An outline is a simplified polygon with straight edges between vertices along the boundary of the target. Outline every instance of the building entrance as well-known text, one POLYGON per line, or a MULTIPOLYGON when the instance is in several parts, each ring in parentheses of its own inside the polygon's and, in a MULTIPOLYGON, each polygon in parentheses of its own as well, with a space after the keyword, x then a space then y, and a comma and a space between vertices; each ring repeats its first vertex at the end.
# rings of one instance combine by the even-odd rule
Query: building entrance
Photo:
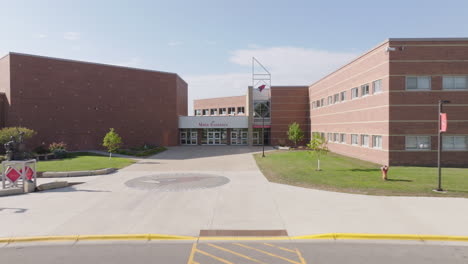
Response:
POLYGON ((231 145, 247 145, 248 143, 248 133, 247 129, 234 129, 232 130, 231 131, 231 145))
POLYGON ((181 129, 180 132, 180 144, 183 145, 197 145, 198 143, 198 132, 194 129, 181 129))
POLYGON ((210 145, 220 145, 221 143, 221 132, 215 131, 208 131, 208 138, 207 144, 210 145))

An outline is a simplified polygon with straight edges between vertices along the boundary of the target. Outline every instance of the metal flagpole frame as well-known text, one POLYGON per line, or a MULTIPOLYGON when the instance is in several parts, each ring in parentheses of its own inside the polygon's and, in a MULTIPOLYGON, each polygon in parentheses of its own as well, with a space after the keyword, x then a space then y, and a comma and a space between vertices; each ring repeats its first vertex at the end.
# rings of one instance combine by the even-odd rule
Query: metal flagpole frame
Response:
MULTIPOLYGON (((252 89, 257 89, 258 86, 264 85, 269 88, 271 88, 271 73, 254 57, 252 57, 252 89), (255 71, 255 66, 256 64, 260 66, 262 70, 261 74, 255 71)), ((262 145, 262 157, 265 157, 265 150, 264 152, 265 146, 265 116, 266 114, 263 107, 262 107, 260 115, 261 115, 262 121, 262 131, 261 135, 262 145)), ((271 107, 269 107, 270 115, 270 119, 271 117, 271 107)), ((254 115, 254 120, 255 118, 255 109, 253 109, 254 115)))

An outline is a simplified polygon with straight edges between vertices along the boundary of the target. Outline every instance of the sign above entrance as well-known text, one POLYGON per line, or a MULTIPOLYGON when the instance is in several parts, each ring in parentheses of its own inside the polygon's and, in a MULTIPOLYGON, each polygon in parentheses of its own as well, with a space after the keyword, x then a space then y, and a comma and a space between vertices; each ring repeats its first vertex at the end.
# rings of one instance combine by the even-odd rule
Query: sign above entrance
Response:
POLYGON ((248 116, 179 116, 179 128, 248 128, 248 116))

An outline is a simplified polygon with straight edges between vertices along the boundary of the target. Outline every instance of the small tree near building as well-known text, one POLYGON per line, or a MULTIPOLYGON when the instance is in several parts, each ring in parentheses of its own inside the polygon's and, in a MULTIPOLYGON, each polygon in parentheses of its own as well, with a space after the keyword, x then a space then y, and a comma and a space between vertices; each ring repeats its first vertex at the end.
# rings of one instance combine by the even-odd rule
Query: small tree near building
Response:
POLYGON ((301 141, 304 137, 304 134, 299 125, 297 122, 295 122, 291 124, 290 123, 289 128, 287 133, 289 140, 290 140, 294 142, 294 146, 297 147, 297 142, 301 141))
POLYGON ((328 149, 327 142, 324 137, 322 137, 320 133, 313 133, 313 135, 312 139, 308 145, 307 143, 307 147, 308 147, 310 151, 309 152, 310 154, 314 154, 317 158, 317 169, 315 170, 319 171, 321 170, 320 165, 320 160, 321 156, 327 154, 329 150, 328 149))
POLYGON ((110 159, 112 157, 112 153, 114 153, 121 147, 122 143, 122 138, 115 132, 114 128, 111 128, 110 130, 105 136, 103 140, 103 146, 107 148, 110 155, 109 156, 110 159))

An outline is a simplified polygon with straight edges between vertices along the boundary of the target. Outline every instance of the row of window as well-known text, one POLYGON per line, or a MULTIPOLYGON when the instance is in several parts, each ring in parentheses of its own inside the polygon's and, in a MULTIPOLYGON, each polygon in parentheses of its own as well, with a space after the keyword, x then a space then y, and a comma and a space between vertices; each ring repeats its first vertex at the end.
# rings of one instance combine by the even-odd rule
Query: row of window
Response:
MULTIPOLYGON (((468 76, 443 76, 442 85, 442 90, 468 90, 468 76)), ((406 90, 431 90, 431 76, 406 76, 406 90)))
MULTIPOLYGON (((443 150, 468 150, 468 135, 459 135, 455 136, 447 135, 443 135, 442 140, 442 146, 443 150)), ((362 135, 355 134, 351 134, 351 145, 366 147, 372 146, 372 148, 382 149, 382 136, 374 135, 373 134, 371 138, 369 135, 361 134, 362 135), (372 138, 372 142, 368 141, 372 138)), ((427 150, 431 150, 431 136, 405 136, 405 150, 418 150, 422 151, 427 150)), ((328 142, 347 144, 346 134, 342 133, 327 133, 327 138, 328 142)), ((325 133, 320 133, 323 138, 325 133)))
POLYGON ((229 107, 225 108, 221 108, 203 109, 196 109, 194 112, 195 116, 199 116, 220 115, 243 115, 245 112, 245 108, 243 107, 237 107, 237 113, 236 111, 236 107, 229 107))
MULTIPOLYGON (((453 136, 447 135, 442 135, 442 146, 443 150, 468 150, 468 135, 453 136)), ((420 150, 422 151, 427 150, 431 150, 431 136, 406 136, 405 141, 405 146, 406 150, 420 150)))
MULTIPOLYGON (((325 98, 312 102, 312 107, 313 109, 322 107, 326 105, 330 105, 345 101, 347 100, 347 91, 342 91, 342 92, 334 94, 333 96, 328 96, 327 101, 328 102, 325 102, 325 98)), ((352 88, 350 92, 351 92, 351 99, 355 99, 361 96, 362 97, 370 95, 370 85, 368 84, 364 84, 359 87, 352 88)), ((376 94, 382 92, 382 81, 380 78, 379 80, 373 81, 372 84, 372 94, 376 94)))
MULTIPOLYGON (((359 145, 363 147, 368 147, 372 146, 372 148, 381 149, 382 147, 382 136, 376 135, 369 136, 369 135, 364 134, 360 135, 356 134, 351 134, 351 145, 359 145), (372 142, 370 142, 370 139, 372 139, 372 142), (360 139, 360 145, 359 142, 359 137, 360 139)), ((327 133, 327 138, 328 142, 332 142, 336 143, 347 144, 347 142, 346 138, 347 134, 341 133, 327 133)), ((324 137, 324 133, 320 133, 323 137, 324 137)))

